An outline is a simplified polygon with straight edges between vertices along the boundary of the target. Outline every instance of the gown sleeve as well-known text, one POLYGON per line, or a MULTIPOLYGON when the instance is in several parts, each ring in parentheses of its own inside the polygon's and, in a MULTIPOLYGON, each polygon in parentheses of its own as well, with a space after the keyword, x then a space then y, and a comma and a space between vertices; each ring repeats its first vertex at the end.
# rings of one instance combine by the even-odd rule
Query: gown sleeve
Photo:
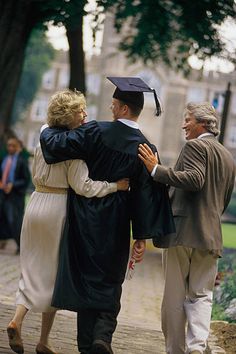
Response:
POLYGON ((88 174, 89 172, 86 163, 82 160, 75 160, 71 162, 71 163, 68 169, 68 182, 72 189, 78 194, 84 196, 88 198, 95 197, 103 197, 108 194, 113 193, 117 191, 117 183, 109 183, 105 181, 95 181, 89 178, 88 174))
POLYGON ((78 128, 71 130, 67 130, 60 128, 47 128, 43 130, 40 136, 40 142, 44 158, 47 163, 50 164, 72 159, 84 159, 87 155, 87 148, 89 148, 89 145, 87 137, 93 133, 92 129, 95 124, 90 124, 91 122, 83 125, 78 128))
POLYGON ((158 183, 154 181, 143 164, 140 161, 139 172, 131 181, 130 201, 131 205, 130 207, 132 224, 133 238, 135 239, 150 238, 158 238, 158 245, 164 247, 167 243, 167 238, 162 236, 173 234, 175 231, 175 227, 167 187, 165 184, 158 183))

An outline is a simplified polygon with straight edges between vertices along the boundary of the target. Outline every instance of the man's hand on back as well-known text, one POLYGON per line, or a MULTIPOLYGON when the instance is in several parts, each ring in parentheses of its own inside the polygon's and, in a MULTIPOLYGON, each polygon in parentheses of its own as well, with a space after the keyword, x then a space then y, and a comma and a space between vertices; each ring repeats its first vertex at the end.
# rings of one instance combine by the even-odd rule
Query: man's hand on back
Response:
POLYGON ((154 154, 150 147, 146 144, 140 144, 138 149, 139 151, 138 157, 143 161, 148 171, 151 173, 153 169, 159 162, 157 157, 156 154, 154 154))

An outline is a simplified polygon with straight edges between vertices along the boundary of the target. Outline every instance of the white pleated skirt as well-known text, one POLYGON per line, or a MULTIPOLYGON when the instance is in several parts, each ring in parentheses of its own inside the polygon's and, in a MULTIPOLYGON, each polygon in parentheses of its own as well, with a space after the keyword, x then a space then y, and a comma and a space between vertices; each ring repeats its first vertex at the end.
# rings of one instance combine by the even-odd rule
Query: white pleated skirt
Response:
POLYGON ((21 269, 21 273, 18 290, 16 294, 16 305, 22 304, 28 309, 37 312, 42 312, 55 311, 51 306, 51 302, 57 270, 58 262, 59 246, 65 222, 66 212, 67 194, 61 194, 33 192, 25 212, 21 233, 21 249, 20 253, 21 269))

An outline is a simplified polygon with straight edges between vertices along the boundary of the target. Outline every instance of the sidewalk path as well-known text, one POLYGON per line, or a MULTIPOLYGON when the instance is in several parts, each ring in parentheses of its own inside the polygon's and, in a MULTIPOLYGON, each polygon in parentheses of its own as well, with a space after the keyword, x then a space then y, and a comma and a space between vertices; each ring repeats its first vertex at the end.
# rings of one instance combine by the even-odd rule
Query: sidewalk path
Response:
MULTIPOLYGON (((147 252, 144 261, 140 264, 136 265, 135 273, 133 279, 125 281, 123 288, 122 305, 122 309, 118 318, 118 324, 117 329, 114 335, 113 346, 115 354, 165 354, 164 342, 160 327, 160 307, 163 288, 163 280, 161 272, 161 252, 147 252)), ((11 320, 14 310, 15 293, 17 288, 20 270, 20 261, 19 256, 13 255, 15 245, 9 244, 7 250, 0 252, 0 354, 9 354, 14 352, 9 349, 6 328, 7 324, 11 320)), ((51 335, 52 342, 57 350, 61 354, 78 354, 76 343, 76 314, 68 311, 58 311, 51 335)), ((27 316, 23 325, 23 337, 25 348, 25 354, 33 354, 39 337, 40 329, 40 314, 30 312, 27 316)))

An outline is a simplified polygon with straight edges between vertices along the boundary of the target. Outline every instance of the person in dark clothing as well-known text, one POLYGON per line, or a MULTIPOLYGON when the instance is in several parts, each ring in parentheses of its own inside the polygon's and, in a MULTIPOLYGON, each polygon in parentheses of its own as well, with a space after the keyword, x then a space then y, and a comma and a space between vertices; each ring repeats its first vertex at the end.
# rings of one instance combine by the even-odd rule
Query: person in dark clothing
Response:
POLYGON ((76 194, 70 189, 68 201, 68 215, 61 243, 59 265, 52 304, 56 307, 79 312, 78 319, 78 346, 81 353, 86 354, 109 354, 113 353, 111 346, 112 336, 116 328, 117 318, 120 308, 120 298, 129 255, 131 223, 134 242, 133 254, 139 261, 145 249, 145 239, 155 238, 155 242, 161 247, 168 245, 175 245, 175 228, 166 186, 162 184, 157 184, 153 181, 145 167, 137 157, 139 143, 144 142, 150 144, 139 129, 137 121, 144 104, 143 88, 145 83, 134 78, 134 85, 130 89, 122 92, 122 87, 116 89, 114 93, 111 107, 114 122, 102 122, 92 121, 77 129, 66 131, 62 129, 45 129, 41 135, 41 145, 46 163, 54 163, 68 159, 81 158, 85 160, 89 168, 91 178, 112 181, 122 177, 129 177, 131 187, 129 192, 121 192, 101 198, 85 198, 76 194))
POLYGON ((27 162, 20 152, 20 145, 18 139, 14 137, 12 137, 7 140, 7 153, 8 153, 2 161, 0 171, 0 201, 1 207, 0 216, 1 234, 0 236, 1 240, 5 240, 9 238, 13 238, 16 241, 17 249, 16 253, 19 253, 20 247, 20 234, 23 217, 25 202, 25 196, 27 187, 30 181, 30 173, 27 162))

